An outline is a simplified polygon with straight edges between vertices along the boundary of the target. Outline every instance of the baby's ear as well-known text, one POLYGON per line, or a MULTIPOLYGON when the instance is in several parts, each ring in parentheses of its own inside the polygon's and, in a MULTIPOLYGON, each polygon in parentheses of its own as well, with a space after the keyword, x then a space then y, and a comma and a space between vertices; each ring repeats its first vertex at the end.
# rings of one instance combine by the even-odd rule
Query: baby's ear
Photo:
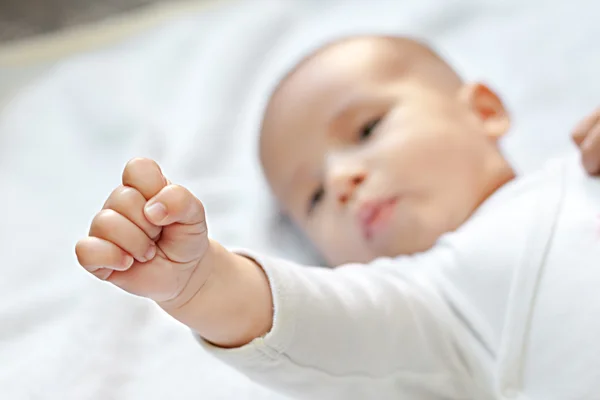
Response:
POLYGON ((495 141, 506 134, 510 126, 510 118, 501 100, 497 94, 487 86, 481 83, 474 83, 464 85, 460 93, 461 101, 462 99, 481 122, 485 134, 495 141))

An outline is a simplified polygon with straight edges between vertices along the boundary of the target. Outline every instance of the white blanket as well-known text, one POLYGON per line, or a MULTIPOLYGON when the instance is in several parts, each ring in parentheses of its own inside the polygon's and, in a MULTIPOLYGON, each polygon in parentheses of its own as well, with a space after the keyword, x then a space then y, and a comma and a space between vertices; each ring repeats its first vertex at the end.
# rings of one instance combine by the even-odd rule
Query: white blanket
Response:
POLYGON ((435 0, 329 2, 299 1, 247 2, 175 20, 111 48, 61 62, 51 72, 20 93, 0 114, 0 249, 0 399, 101 399, 273 399, 280 398, 213 360, 196 345, 188 331, 145 300, 129 296, 84 273, 76 264, 73 244, 86 233, 90 220, 119 180, 122 167, 133 156, 156 157, 172 180, 186 184, 207 204, 210 234, 227 245, 248 246, 301 259, 309 251, 296 243, 276 221, 271 201, 265 193, 255 156, 256 125, 274 65, 291 57, 303 45, 336 32, 405 32, 425 38, 457 65, 467 79, 484 79, 501 93, 514 117, 514 128, 505 145, 508 155, 522 171, 533 168, 549 157, 571 149, 568 133, 576 122, 600 103, 600 3, 594 0, 501 2, 435 0))

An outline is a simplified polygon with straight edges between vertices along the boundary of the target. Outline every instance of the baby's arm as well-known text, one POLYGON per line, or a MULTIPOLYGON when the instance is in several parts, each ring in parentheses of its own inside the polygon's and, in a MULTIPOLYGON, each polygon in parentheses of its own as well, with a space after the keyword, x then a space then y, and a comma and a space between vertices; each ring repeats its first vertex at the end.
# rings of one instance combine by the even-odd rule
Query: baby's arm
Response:
POLYGON ((245 256, 232 253, 208 238, 202 204, 186 189, 168 182, 156 164, 150 160, 136 159, 128 164, 123 174, 123 184, 111 194, 103 209, 93 220, 89 236, 78 243, 76 249, 79 262, 89 271, 131 293, 152 299, 171 315, 197 332, 203 344, 218 357, 265 385, 302 398, 395 398, 399 395, 427 391, 451 398, 463 393, 450 371, 459 371, 461 367, 451 342, 449 314, 428 283, 411 278, 402 271, 432 261, 425 256, 404 259, 402 267, 391 260, 367 267, 356 265, 332 270, 315 267, 302 267, 286 261, 253 255, 245 256))
POLYGON ((348 265, 334 269, 300 266, 292 262, 251 254, 264 269, 269 279, 274 305, 273 327, 268 334, 238 349, 219 349, 199 340, 215 356, 258 382, 296 398, 317 399, 328 399, 469 398, 465 360, 460 357, 453 328, 458 322, 450 315, 428 279, 420 279, 403 269, 417 269, 435 261, 440 262, 439 254, 407 258, 399 261, 383 259, 371 265, 348 265))

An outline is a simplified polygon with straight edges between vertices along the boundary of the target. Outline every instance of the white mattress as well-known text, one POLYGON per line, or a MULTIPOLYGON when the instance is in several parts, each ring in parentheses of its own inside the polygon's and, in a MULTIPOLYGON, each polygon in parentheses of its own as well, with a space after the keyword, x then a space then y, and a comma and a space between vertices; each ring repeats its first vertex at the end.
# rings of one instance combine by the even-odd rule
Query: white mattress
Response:
POLYGON ((125 294, 85 274, 76 264, 73 248, 77 239, 86 234, 90 219, 119 180, 122 167, 133 156, 151 156, 160 161, 172 180, 186 184, 206 203, 211 235, 228 245, 248 246, 279 254, 286 253, 300 259, 308 253, 276 220, 270 199, 265 195, 253 148, 257 117, 276 63, 287 61, 305 44, 338 32, 393 32, 414 34, 429 40, 455 63, 468 79, 484 79, 500 92, 514 116, 514 128, 504 147, 520 171, 534 168, 547 158, 571 150, 568 134, 575 122, 600 103, 600 4, 594 0, 504 2, 416 0, 412 1, 348 2, 297 1, 247 2, 180 18, 116 46, 58 63, 52 71, 20 93, 0 115, 0 210, 4 211, 0 228, 0 399, 16 399, 279 399, 211 358, 197 346, 186 329, 163 314, 149 302, 125 294))

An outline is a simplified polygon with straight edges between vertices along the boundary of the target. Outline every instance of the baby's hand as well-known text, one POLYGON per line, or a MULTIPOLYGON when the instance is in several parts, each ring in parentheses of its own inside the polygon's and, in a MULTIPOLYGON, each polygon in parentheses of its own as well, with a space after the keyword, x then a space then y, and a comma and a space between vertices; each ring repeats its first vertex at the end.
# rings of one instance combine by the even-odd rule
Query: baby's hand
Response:
POLYGON ((594 175, 600 174, 600 108, 599 108, 580 123, 571 134, 574 141, 580 149, 582 156, 582 161, 585 168, 589 174, 594 175))
POLYGON ((209 246, 204 210, 201 202, 186 189, 180 186, 171 184, 163 175, 158 165, 153 160, 137 158, 132 160, 126 165, 122 177, 122 184, 111 193, 100 212, 93 219, 88 236, 77 243, 76 252, 79 263, 87 270, 102 280, 106 280, 130 293, 152 299, 162 306, 177 307, 186 303, 197 293, 212 272, 210 266, 199 266, 209 246))

